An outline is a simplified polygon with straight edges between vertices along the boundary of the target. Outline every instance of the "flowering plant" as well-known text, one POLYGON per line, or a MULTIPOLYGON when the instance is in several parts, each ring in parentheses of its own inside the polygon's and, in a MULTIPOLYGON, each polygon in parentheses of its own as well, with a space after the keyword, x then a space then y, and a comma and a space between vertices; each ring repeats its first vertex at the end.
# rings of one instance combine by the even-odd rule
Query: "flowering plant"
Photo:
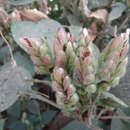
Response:
MULTIPOLYGON (((51 76, 52 85, 52 89, 55 91, 56 99, 57 104, 59 105, 64 114, 82 120, 82 114, 87 111, 88 113, 88 119, 92 118, 95 114, 96 110, 99 106, 104 108, 111 109, 112 107, 107 108, 107 100, 105 104, 104 102, 110 93, 108 92, 111 88, 116 86, 119 84, 120 78, 124 76, 126 69, 128 59, 127 55, 129 47, 128 41, 129 37, 129 30, 122 34, 114 37, 102 52, 100 52, 96 45, 92 41, 90 36, 86 28, 83 28, 80 33, 80 38, 77 42, 74 38, 72 34, 66 32, 63 28, 58 28, 54 41, 53 47, 53 51, 51 51, 50 47, 46 41, 42 39, 28 38, 29 37, 20 38, 20 41, 27 50, 32 60, 35 65, 35 71, 39 74, 46 74, 51 76)), ((123 101, 117 101, 118 98, 114 97, 112 102, 117 102, 121 105, 128 107, 123 101)), ((89 119, 89 124, 91 121, 89 119)))

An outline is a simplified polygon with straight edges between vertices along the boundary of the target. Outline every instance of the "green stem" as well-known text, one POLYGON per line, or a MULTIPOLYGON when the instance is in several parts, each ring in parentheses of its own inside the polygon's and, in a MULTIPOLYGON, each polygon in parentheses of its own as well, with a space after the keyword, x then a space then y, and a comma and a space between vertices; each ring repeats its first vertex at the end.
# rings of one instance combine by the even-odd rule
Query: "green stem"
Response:
POLYGON ((38 83, 42 83, 46 85, 51 87, 51 85, 52 85, 50 81, 46 80, 33 79, 25 79, 26 82, 31 82, 38 83))

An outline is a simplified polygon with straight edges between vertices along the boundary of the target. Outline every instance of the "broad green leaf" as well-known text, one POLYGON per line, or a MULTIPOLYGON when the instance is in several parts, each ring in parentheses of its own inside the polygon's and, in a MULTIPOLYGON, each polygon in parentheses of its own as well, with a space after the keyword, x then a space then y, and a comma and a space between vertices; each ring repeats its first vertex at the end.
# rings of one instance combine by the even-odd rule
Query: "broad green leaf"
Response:
POLYGON ((20 93, 18 92, 24 91, 28 91, 32 88, 30 86, 33 84, 25 82, 24 78, 27 77, 31 78, 30 77, 30 75, 24 68, 20 67, 17 67, 17 66, 15 67, 11 67, 4 69, 1 71, 0 72, 0 94, 1 92, 0 99, 0 112, 1 112, 7 109, 13 104, 14 104, 20 95, 20 93))
POLYGON ((9 125, 11 126, 7 127, 11 129, 9 130, 26 130, 26 125, 23 123, 19 121, 14 121, 16 122, 12 122, 12 124, 9 125))
POLYGON ((40 108, 39 104, 36 100, 32 100, 28 102, 30 103, 27 104, 27 108, 29 111, 30 112, 33 114, 34 114, 38 115, 40 112, 40 108))
MULTIPOLYGON (((111 128, 111 130, 130 130, 130 120, 122 119, 112 119, 111 128)), ((118 116, 130 116, 130 107, 128 108, 118 109, 115 115, 118 116)))
POLYGON ((63 128, 60 130, 91 130, 90 127, 89 129, 85 123, 82 123, 75 120, 71 122, 63 128))
POLYGON ((123 3, 119 2, 114 3, 112 5, 112 9, 108 16, 108 20, 109 22, 114 20, 120 17, 124 11, 125 11, 126 7, 123 3))
POLYGON ((56 111, 51 110, 47 110, 49 111, 46 111, 42 113, 41 114, 43 124, 49 124, 52 119, 53 119, 56 114, 56 111))
MULTIPOLYGON (((2 63, 5 58, 7 60, 10 56, 9 50, 7 46, 3 46, 5 47, 0 48, 0 60, 2 63)), ((13 51, 13 48, 12 49, 13 51)))
POLYGON ((22 5, 26 5, 36 1, 41 1, 39 0, 8 0, 8 3, 11 5, 18 6, 22 5))
MULTIPOLYGON (((20 52, 16 52, 15 54, 14 52, 14 58, 18 66, 20 66, 24 68, 29 72, 31 76, 34 76, 35 75, 33 62, 31 61, 29 56, 26 54, 25 56, 23 53, 23 56, 20 52)), ((11 59, 10 61, 3 65, 2 68, 3 69, 9 67, 11 64, 11 59)))
POLYGON ((70 33, 72 33, 73 34, 75 39, 78 41, 80 37, 79 33, 80 35, 80 31, 82 27, 80 26, 73 25, 69 27, 70 31, 70 33))
MULTIPOLYGON (((63 128, 60 130, 93 130, 89 128, 88 129, 87 124, 79 122, 79 121, 74 120, 74 121, 71 122, 63 128)), ((96 120, 94 120, 92 121, 94 126, 97 127, 95 126, 105 129, 103 130, 107 130, 107 129, 104 123, 100 121, 96 120)), ((102 130, 102 129, 101 128, 101 130, 102 130)))
POLYGON ((65 12, 68 20, 71 25, 75 26, 79 26, 80 24, 79 18, 74 15, 73 15, 66 11, 67 12, 65 12))
POLYGON ((21 108, 20 104, 19 100, 14 104, 7 110, 8 116, 9 116, 13 117, 17 119, 20 118, 21 110, 20 106, 21 108))
POLYGON ((4 130, 5 119, 0 119, 0 130, 4 130))
POLYGON ((27 21, 21 22, 15 22, 11 25, 11 29, 12 35, 14 39, 19 46, 26 51, 26 48, 22 46, 23 45, 19 42, 19 38, 22 37, 34 37, 39 38, 43 37, 46 38, 47 41, 50 46, 50 47, 52 51, 53 54, 53 45, 54 37, 56 34, 56 32, 57 28, 62 27, 61 24, 54 20, 47 18, 49 19, 44 19, 37 23, 38 24, 31 22, 27 21))

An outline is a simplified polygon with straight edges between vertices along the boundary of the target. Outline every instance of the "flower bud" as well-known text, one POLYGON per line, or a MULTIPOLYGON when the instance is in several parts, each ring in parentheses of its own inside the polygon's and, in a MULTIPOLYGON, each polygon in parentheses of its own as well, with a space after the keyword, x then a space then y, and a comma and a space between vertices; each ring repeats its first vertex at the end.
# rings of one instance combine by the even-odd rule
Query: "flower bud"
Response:
POLYGON ((44 43, 41 47, 40 45, 40 52, 41 58, 43 55, 43 57, 48 54, 50 53, 49 47, 45 44, 44 43))
POLYGON ((86 91, 89 93, 95 93, 96 91, 96 85, 94 84, 90 84, 92 85, 87 86, 86 91))
POLYGON ((69 98, 70 97, 75 93, 76 89, 73 84, 70 84, 68 89, 67 90, 67 97, 69 98))
POLYGON ((130 45, 126 44, 123 49, 121 55, 122 58, 124 58, 127 54, 129 50, 129 46, 130 45))
POLYGON ((45 55, 42 59, 43 65, 47 67, 47 68, 51 68, 53 65, 53 61, 50 55, 45 55))
POLYGON ((40 50, 40 46, 44 45, 43 44, 41 40, 37 38, 28 38, 28 39, 30 43, 30 44, 34 50, 39 52, 40 50))
POLYGON ((67 43, 66 52, 67 57, 69 57, 70 54, 73 50, 72 43, 70 41, 67 43))
POLYGON ((113 87, 119 84, 120 78, 121 77, 116 77, 115 79, 111 81, 111 84, 113 87))
POLYGON ((83 82, 86 86, 87 85, 94 82, 95 80, 95 75, 94 74, 90 74, 85 77, 82 78, 84 78, 83 82))
POLYGON ((52 82, 52 87, 54 91, 59 92, 63 92, 62 87, 55 81, 52 82))
POLYGON ((107 91, 109 91, 111 87, 108 83, 102 83, 100 86, 102 90, 107 91))
POLYGON ((125 75, 126 71, 126 66, 121 66, 118 68, 118 72, 117 70, 116 75, 120 76, 118 77, 123 77, 125 75))
POLYGON ((56 66, 61 67, 63 67, 64 68, 66 64, 67 61, 66 56, 64 51, 59 51, 57 56, 56 57, 56 66))
POLYGON ((74 104, 78 103, 79 99, 79 96, 75 93, 70 99, 69 103, 72 105, 76 105, 74 104))
POLYGON ((34 64, 39 66, 43 64, 42 62, 38 57, 34 56, 30 56, 30 57, 34 64))
POLYGON ((36 73, 41 75, 44 74, 49 74, 49 71, 46 67, 42 66, 35 66, 35 68, 34 68, 36 73))
POLYGON ((64 104, 66 101, 66 96, 61 92, 57 92, 56 95, 56 99, 58 104, 62 106, 64 106, 64 104))
POLYGON ((27 50, 30 55, 32 55, 39 56, 40 52, 40 46, 43 44, 39 39, 35 38, 30 38, 22 37, 24 38, 20 38, 19 40, 22 44, 27 50))
POLYGON ((54 77, 54 78, 58 83, 62 84, 62 82, 66 74, 65 73, 64 69, 62 68, 55 68, 53 73, 54 77))
POLYGON ((63 50, 63 47, 59 40, 56 38, 54 40, 54 47, 53 45, 55 56, 59 55, 58 54, 58 52, 63 50))
POLYGON ((57 31, 57 37, 62 45, 63 46, 67 41, 68 40, 67 35, 63 28, 59 28, 57 31))
POLYGON ((64 89, 65 92, 69 87, 71 83, 71 80, 69 76, 65 76, 63 83, 64 89))

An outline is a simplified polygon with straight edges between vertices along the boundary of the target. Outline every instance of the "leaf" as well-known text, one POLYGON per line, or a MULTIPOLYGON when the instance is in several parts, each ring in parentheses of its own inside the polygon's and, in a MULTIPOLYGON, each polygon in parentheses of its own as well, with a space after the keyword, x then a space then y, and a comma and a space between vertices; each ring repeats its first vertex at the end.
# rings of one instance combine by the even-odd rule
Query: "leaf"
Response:
POLYGON ((68 125, 61 129, 62 130, 90 130, 92 129, 88 128, 86 124, 84 123, 79 122, 75 120, 71 122, 68 124, 68 125))
MULTIPOLYGON (((8 59, 10 55, 9 50, 7 46, 3 46, 5 47, 0 48, 0 60, 2 63, 4 59, 8 59)), ((13 49, 12 48, 12 50, 13 50, 13 49)))
POLYGON ((74 35, 75 40, 77 40, 78 41, 80 37, 80 35, 79 34, 82 27, 81 26, 77 26, 73 25, 69 27, 70 31, 70 33, 74 35))
POLYGON ((12 130, 26 130, 26 125, 23 123, 19 121, 14 121, 16 122, 12 122, 12 124, 9 124, 11 125, 7 128, 10 128, 12 130))
MULTIPOLYGON (((126 120, 122 119, 112 119, 111 128, 111 130, 114 130, 112 129, 117 130, 130 130, 130 121, 125 119, 126 120)), ((124 108, 126 109, 122 108, 124 109, 118 109, 115 115, 120 116, 130 116, 130 108, 124 108)))
POLYGON ((117 103, 125 107, 128 107, 123 101, 112 94, 108 92, 103 91, 102 93, 105 99, 106 98, 111 99, 111 100, 116 102, 117 103))
POLYGON ((56 114, 56 111, 50 110, 46 111, 41 114, 43 124, 49 124, 52 119, 53 119, 56 114))
POLYGON ((39 22, 36 24, 32 22, 27 21, 21 22, 16 22, 11 25, 11 31, 14 39, 19 46, 26 51, 25 47, 23 47, 23 45, 19 42, 19 38, 22 37, 26 36, 27 37, 34 37, 39 38, 43 37, 46 38, 49 44, 52 51, 53 53, 53 43, 54 37, 56 34, 56 32, 57 28, 62 27, 60 23, 59 23, 54 20, 47 18, 48 19, 44 19, 39 22))
POLYGON ((59 109, 61 109, 61 107, 52 101, 38 94, 37 91, 27 91, 23 93, 29 96, 30 96, 31 99, 35 99, 40 100, 40 101, 45 102, 59 109))
POLYGON ((18 6, 22 5, 26 5, 36 1, 41 1, 39 0, 8 0, 8 3, 11 5, 18 6))
POLYGON ((107 6, 109 2, 109 0, 88 0, 88 8, 91 9, 97 8, 105 6, 107 6))
POLYGON ((29 102, 27 106, 27 108, 29 111, 30 112, 33 114, 37 114, 37 116, 40 112, 40 108, 39 104, 36 100, 33 100, 29 101, 29 102))
POLYGON ((126 7, 123 3, 119 2, 115 2, 117 3, 113 3, 112 6, 112 10, 109 14, 108 16, 108 20, 109 22, 114 20, 120 17, 124 11, 125 11, 126 7))
POLYGON ((5 119, 0 119, 0 130, 4 130, 5 119))
POLYGON ((128 57, 128 61, 127 70, 125 76, 120 80, 120 84, 116 87, 111 89, 111 93, 113 93, 113 94, 121 99, 129 105, 130 105, 130 54, 128 57))
MULTIPOLYGON (((20 66, 24 68, 29 72, 32 77, 35 75, 34 68, 34 66, 28 55, 23 55, 19 52, 15 52, 17 53, 14 53, 14 58, 18 66, 20 66)), ((3 69, 6 68, 11 65, 11 59, 10 61, 3 65, 2 67, 3 69)))
POLYGON ((3 44, 4 43, 2 38, 0 38, 0 48, 3 44))
POLYGON ((21 108, 20 104, 19 100, 14 104, 7 110, 8 116, 14 117, 16 119, 20 118, 21 111, 19 110, 21 110, 20 106, 21 108))
POLYGON ((78 18, 74 15, 73 15, 66 11, 65 14, 70 24, 70 25, 79 26, 80 24, 80 22, 78 18))
POLYGON ((20 95, 19 92, 22 91, 27 91, 31 89, 31 87, 29 87, 33 84, 29 83, 26 83, 24 80, 25 77, 30 77, 30 75, 24 68, 20 67, 16 67, 18 66, 14 67, 9 67, 1 71, 0 72, 0 94, 1 92, 0 99, 0 112, 1 112, 7 109, 13 104, 14 104, 20 95))

